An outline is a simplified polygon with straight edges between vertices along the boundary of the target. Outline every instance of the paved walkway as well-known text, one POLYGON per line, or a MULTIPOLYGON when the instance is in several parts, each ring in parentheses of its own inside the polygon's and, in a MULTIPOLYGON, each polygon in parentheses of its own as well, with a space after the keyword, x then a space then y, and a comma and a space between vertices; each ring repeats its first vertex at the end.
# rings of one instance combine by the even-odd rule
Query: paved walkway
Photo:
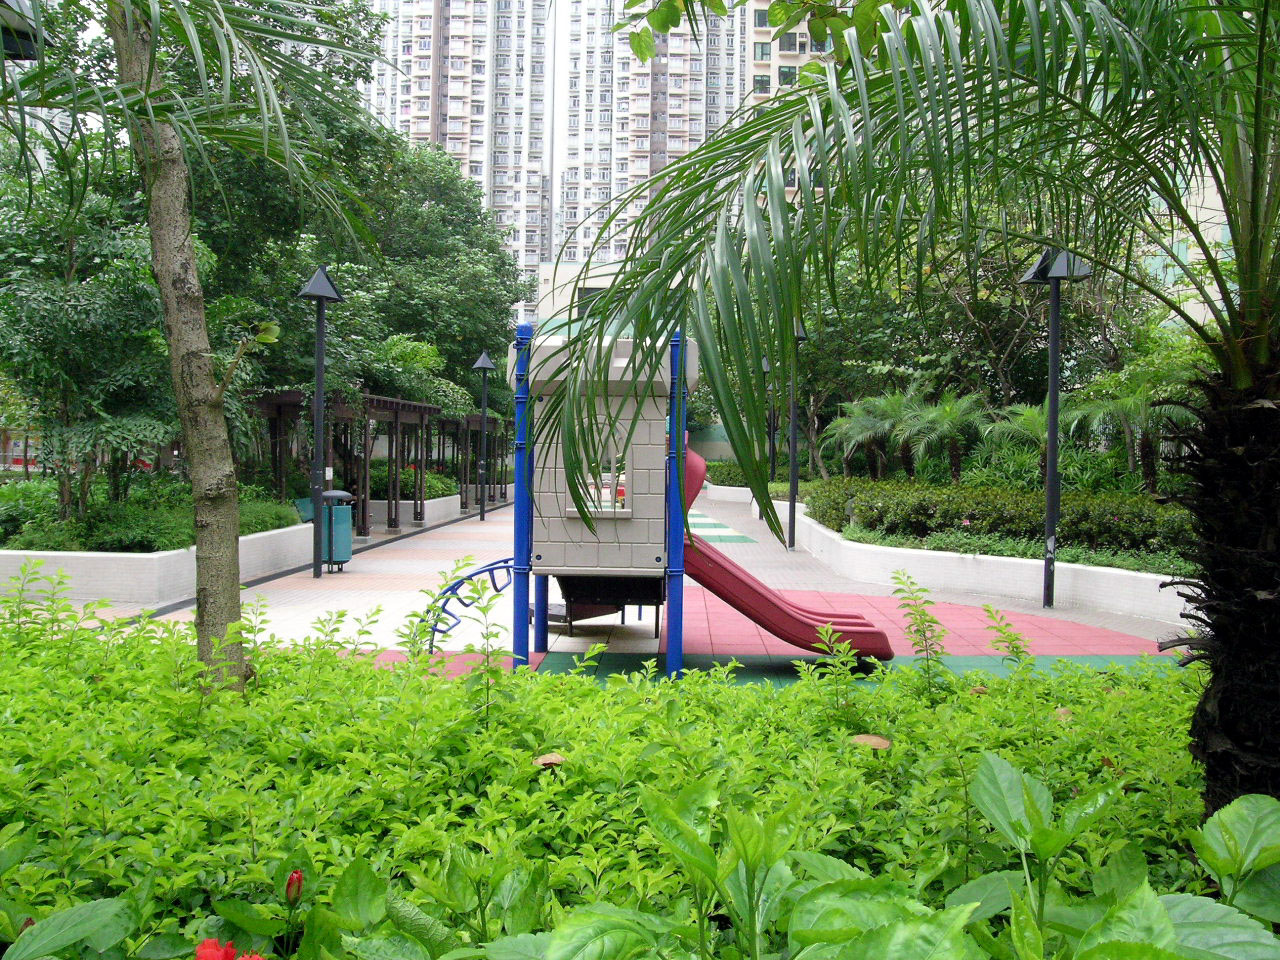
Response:
MULTIPOLYGON (((262 601, 267 631, 284 642, 297 642, 329 625, 335 636, 387 649, 397 647, 428 601, 422 591, 439 586, 443 577, 465 559, 469 569, 511 555, 513 512, 508 508, 491 511, 484 523, 475 517, 378 545, 357 554, 344 572, 313 579, 309 571, 281 577, 246 590, 246 602, 262 601)), ((983 604, 993 602, 1031 643, 1033 652, 1045 656, 1131 656, 1156 650, 1154 641, 1177 632, 1177 625, 1080 609, 1059 609, 1047 617, 1038 605, 958 590, 954 585, 927 583, 936 614, 951 632, 946 645, 951 654, 993 662, 983 604)), ((860 582, 805 553, 785 551, 748 505, 699 500, 693 523, 700 534, 774 588, 791 593, 804 605, 861 612, 888 633, 896 653, 909 656, 902 616, 888 586, 860 582)), ((732 607, 689 580, 686 587, 685 648, 693 663, 725 655, 781 666, 804 654, 758 628, 732 607)), ((576 625, 572 638, 552 624, 546 669, 558 669, 595 644, 608 643, 608 659, 620 668, 657 657, 665 647, 665 629, 655 638, 652 609, 628 608, 625 624, 618 615, 576 625)), ((510 650, 511 590, 501 592, 487 618, 498 634, 492 644, 510 650)), ((469 618, 441 644, 442 649, 457 651, 484 645, 486 631, 481 623, 469 618)), ((190 617, 190 608, 169 614, 176 618, 190 617)), ((552 602, 558 600, 552 579, 552 602)))

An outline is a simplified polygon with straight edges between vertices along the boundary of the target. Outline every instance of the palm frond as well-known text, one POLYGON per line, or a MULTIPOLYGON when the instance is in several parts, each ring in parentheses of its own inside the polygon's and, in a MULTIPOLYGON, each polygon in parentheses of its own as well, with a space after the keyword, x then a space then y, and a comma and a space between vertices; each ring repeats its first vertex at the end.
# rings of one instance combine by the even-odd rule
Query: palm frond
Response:
POLYGON ((823 277, 850 253, 872 282, 904 269, 921 271, 941 241, 962 250, 988 237, 1007 236, 1064 247, 1152 295, 1203 338, 1226 373, 1239 381, 1275 346, 1269 315, 1249 303, 1280 291, 1280 170, 1256 162, 1280 143, 1274 39, 1259 38, 1258 22, 1275 19, 1268 6, 1247 1, 1206 9, 1136 0, 1112 4, 954 0, 880 9, 878 44, 869 56, 826 66, 825 74, 776 96, 757 114, 720 133, 617 201, 612 221, 633 201, 649 199, 632 229, 625 267, 599 297, 561 359, 565 385, 550 402, 542 429, 564 431, 571 490, 581 486, 578 424, 596 420, 603 391, 589 359, 623 333, 637 339, 633 374, 641 380, 656 371, 672 333, 683 329, 701 340, 704 373, 748 483, 779 531, 767 501, 761 356, 770 356, 779 384, 794 372, 793 326, 804 309, 800 294, 805 276, 823 277), (1205 188, 1219 197, 1231 239, 1226 255, 1189 197, 1205 188), (1139 266, 1155 252, 1170 260, 1199 307, 1155 284, 1139 266), (1191 252, 1183 256, 1168 238, 1185 236, 1191 252))

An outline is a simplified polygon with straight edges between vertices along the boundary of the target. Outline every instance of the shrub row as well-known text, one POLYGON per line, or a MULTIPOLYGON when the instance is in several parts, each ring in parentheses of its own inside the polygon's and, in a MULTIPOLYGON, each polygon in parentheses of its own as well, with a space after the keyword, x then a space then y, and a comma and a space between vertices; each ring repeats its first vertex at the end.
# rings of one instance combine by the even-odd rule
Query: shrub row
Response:
MULTIPOLYGON (((388 499, 389 489, 389 461, 385 459, 376 459, 370 462, 369 473, 370 499, 383 500, 388 499)), ((427 470, 425 474, 425 499, 433 499, 457 494, 459 490, 457 481, 447 476, 427 470)), ((400 473, 400 491, 401 499, 412 499, 416 474, 416 468, 406 467, 400 473)))
MULTIPOLYGON (((840 532, 850 520, 868 530, 918 538, 945 532, 992 535, 1019 540, 1034 540, 1043 535, 1045 500, 1043 492, 965 485, 934 486, 925 483, 837 478, 815 484, 807 499, 810 517, 840 532)), ((1059 543, 1098 549, 1185 553, 1191 541, 1189 515, 1180 507, 1160 504, 1143 495, 1064 491, 1059 529, 1059 543)))
MULTIPOLYGON (((193 511, 190 506, 153 507, 135 503, 96 505, 83 520, 59 520, 53 516, 42 516, 27 521, 18 532, 4 543, 4 549, 21 550, 90 551, 145 553, 187 548, 195 542, 193 511)), ((247 500, 240 503, 240 536, 288 527, 298 522, 298 515, 293 506, 274 502, 247 500)))
MULTIPOLYGON (((980 534, 957 531, 934 532, 923 538, 868 530, 851 521, 843 531, 844 538, 853 542, 884 546, 934 550, 987 556, 1041 559, 1044 553, 1043 539, 1018 539, 992 534, 980 534)), ((1169 551, 1135 551, 1067 545, 1058 547, 1056 555, 1058 561, 1183 577, 1194 577, 1197 567, 1180 554, 1169 551)))

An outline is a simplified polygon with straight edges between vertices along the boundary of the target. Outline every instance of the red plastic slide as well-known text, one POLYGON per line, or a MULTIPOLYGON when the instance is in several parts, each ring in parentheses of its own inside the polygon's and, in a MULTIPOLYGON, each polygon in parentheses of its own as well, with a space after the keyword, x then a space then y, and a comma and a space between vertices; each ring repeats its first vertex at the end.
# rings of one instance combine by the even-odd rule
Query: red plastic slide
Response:
MULTIPOLYGON (((857 613, 820 611, 798 605, 767 585, 701 538, 693 536, 686 539, 685 570, 689 576, 764 629, 790 644, 816 653, 819 627, 830 623, 859 654, 887 661, 893 657, 886 634, 857 613)), ((701 489, 706 475, 706 460, 692 451, 686 451, 685 484, 686 505, 691 505, 701 489)))

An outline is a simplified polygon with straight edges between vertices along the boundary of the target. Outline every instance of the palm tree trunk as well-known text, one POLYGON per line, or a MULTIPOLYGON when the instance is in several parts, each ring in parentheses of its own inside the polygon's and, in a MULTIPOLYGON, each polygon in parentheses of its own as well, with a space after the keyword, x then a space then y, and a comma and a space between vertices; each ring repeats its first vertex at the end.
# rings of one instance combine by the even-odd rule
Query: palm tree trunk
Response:
POLYGON ((914 479, 915 475, 915 466, 914 455, 908 442, 903 440, 899 447, 899 455, 904 471, 909 479, 914 479))
POLYGON ((1158 451, 1156 441, 1148 430, 1144 429, 1137 442, 1138 459, 1140 464, 1144 490, 1148 493, 1154 495, 1158 492, 1157 488, 1158 480, 1158 451))
POLYGON ((1251 390, 1239 390, 1219 379, 1199 385, 1207 401, 1195 424, 1180 435, 1187 445, 1176 466, 1191 482, 1182 500, 1192 514, 1195 539, 1191 554, 1202 572, 1199 581, 1182 594, 1192 603, 1201 634, 1187 644, 1211 666, 1211 675, 1191 720, 1191 752, 1205 767, 1204 797, 1209 814, 1244 794, 1257 793, 1280 797, 1280 630, 1280 413, 1280 364, 1274 364, 1251 390))
POLYGON ((954 439, 947 440, 947 446, 952 482, 956 484, 960 483, 962 475, 963 459, 963 452, 958 440, 954 439))
MULTIPOLYGON (((214 645, 226 636, 228 627, 240 620, 237 485, 228 428, 213 365, 192 232, 188 168, 177 133, 169 123, 144 121, 133 142, 147 193, 153 271, 160 293, 172 376, 194 504, 196 545, 196 623, 198 656, 209 667, 214 682, 242 686, 245 667, 243 646, 237 642, 214 645)), ((146 84, 152 43, 145 18, 127 17, 115 3, 110 7, 109 24, 120 80, 127 84, 146 84)), ((159 84, 162 78, 151 76, 150 83, 159 84)))

